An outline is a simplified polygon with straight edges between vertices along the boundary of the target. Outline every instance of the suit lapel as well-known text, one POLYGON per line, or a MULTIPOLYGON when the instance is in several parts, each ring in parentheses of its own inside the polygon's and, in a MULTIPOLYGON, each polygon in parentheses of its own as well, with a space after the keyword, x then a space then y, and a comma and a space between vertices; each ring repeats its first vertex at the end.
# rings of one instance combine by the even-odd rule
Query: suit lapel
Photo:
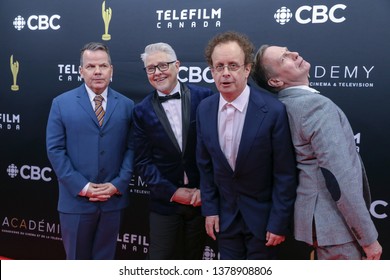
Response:
POLYGON ((181 83, 181 96, 182 116, 182 150, 183 154, 185 153, 188 135, 190 125, 191 111, 191 94, 189 89, 185 86, 186 85, 181 83))
POLYGON ((79 89, 77 93, 77 100, 80 105, 83 109, 91 118, 94 123, 99 127, 98 121, 94 111, 92 107, 91 102, 89 99, 88 94, 85 87, 85 84, 83 84, 83 85, 79 87, 79 89))
POLYGON ((108 98, 107 102, 106 113, 105 113, 102 127, 104 127, 108 122, 118 103, 118 96, 109 88, 108 87, 107 100, 108 98))
POLYGON ((158 95, 157 91, 155 91, 151 101, 152 105, 157 116, 159 120, 167 134, 173 144, 178 151, 181 151, 180 148, 179 144, 178 144, 175 136, 168 119, 162 106, 159 100, 158 99, 158 95))
POLYGON ((239 172, 240 167, 244 165, 244 163, 250 152, 255 139, 264 119, 268 109, 262 98, 260 94, 254 93, 251 88, 250 96, 243 129, 238 152, 236 161, 235 172, 239 172))
POLYGON ((227 170, 233 171, 225 156, 224 152, 222 150, 219 139, 218 128, 218 114, 220 93, 210 97, 216 99, 214 102, 209 102, 210 106, 207 111, 211 113, 207 116, 206 122, 208 124, 205 126, 208 130, 208 132, 204 133, 211 136, 210 142, 211 141, 212 142, 212 146, 217 147, 216 150, 218 153, 217 157, 220 158, 222 163, 227 170))
MULTIPOLYGON (((90 116, 97 127, 100 127, 88 96, 88 94, 85 88, 85 87, 84 83, 79 89, 77 96, 78 100, 78 102, 88 115, 90 116)), ((108 87, 106 112, 104 118, 103 124, 103 128, 109 120, 116 107, 118 102, 118 98, 116 94, 109 88, 108 87)))

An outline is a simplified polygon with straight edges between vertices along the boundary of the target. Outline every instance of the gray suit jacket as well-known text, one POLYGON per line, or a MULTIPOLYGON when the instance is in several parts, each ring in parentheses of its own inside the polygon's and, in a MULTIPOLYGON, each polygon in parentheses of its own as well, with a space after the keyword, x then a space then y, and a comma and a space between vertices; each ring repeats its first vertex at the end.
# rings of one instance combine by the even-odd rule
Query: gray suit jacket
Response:
POLYGON ((370 203, 368 184, 364 184, 365 171, 357 151, 352 129, 345 115, 339 107, 325 97, 308 89, 296 88, 289 88, 279 92, 278 97, 286 106, 288 114, 291 132, 296 154, 299 173, 299 185, 297 191, 297 197, 295 205, 294 224, 294 233, 297 240, 303 241, 309 244, 313 244, 313 220, 315 224, 317 240, 319 246, 337 245, 357 240, 361 246, 369 245, 377 239, 378 234, 366 206, 370 203))

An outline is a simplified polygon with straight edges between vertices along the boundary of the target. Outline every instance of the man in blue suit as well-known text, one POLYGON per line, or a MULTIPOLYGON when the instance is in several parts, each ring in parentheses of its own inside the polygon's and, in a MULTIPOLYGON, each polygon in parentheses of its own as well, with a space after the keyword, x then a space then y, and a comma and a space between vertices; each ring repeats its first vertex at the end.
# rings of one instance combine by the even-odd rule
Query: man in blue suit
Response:
POLYGON ((204 219, 200 212, 199 172, 196 165, 195 155, 196 141, 196 109, 201 100, 211 95, 213 91, 209 89, 189 84, 179 83, 178 76, 180 63, 173 48, 165 43, 157 43, 146 46, 145 51, 141 56, 149 82, 156 89, 145 97, 143 101, 136 105, 134 109, 135 160, 137 170, 146 182, 150 190, 150 236, 149 259, 202 259, 206 235, 204 227, 204 219))
POLYGON ((128 187, 133 171, 133 147, 131 131, 132 121, 133 101, 110 88, 109 83, 113 72, 113 68, 108 48, 100 43, 87 43, 81 51, 80 73, 85 83, 77 88, 62 94, 54 98, 48 119, 46 140, 48 157, 58 178, 59 186, 59 195, 58 208, 60 219, 62 237, 67 259, 114 259, 118 232, 120 227, 123 209, 128 206, 128 187))
POLYGON ((211 238, 217 239, 221 259, 276 259, 278 245, 285 240, 285 236, 288 232, 296 194, 296 170, 293 150, 286 111, 284 105, 271 95, 247 85, 247 81, 251 71, 253 52, 253 46, 245 35, 234 32, 228 32, 216 35, 209 42, 204 52, 216 85, 220 93, 205 100, 198 106, 197 123, 198 127, 197 156, 201 177, 202 212, 206 219, 206 231, 211 238))

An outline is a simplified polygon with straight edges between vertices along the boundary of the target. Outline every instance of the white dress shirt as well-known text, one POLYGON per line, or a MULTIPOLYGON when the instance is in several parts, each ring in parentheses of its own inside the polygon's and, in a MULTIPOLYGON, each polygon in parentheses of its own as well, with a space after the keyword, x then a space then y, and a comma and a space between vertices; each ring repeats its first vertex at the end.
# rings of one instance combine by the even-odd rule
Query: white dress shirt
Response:
POLYGON ((220 95, 218 115, 218 133, 220 146, 233 170, 235 169, 235 165, 236 159, 238 152, 239 147, 247 109, 249 99, 250 91, 249 87, 247 85, 244 90, 236 99, 229 103, 220 95))
MULTIPOLYGON (((182 144, 182 103, 181 99, 171 99, 162 103, 161 104, 170 123, 171 127, 176 139, 179 146, 181 150, 183 149, 182 144)), ((177 92, 181 95, 180 88, 180 83, 177 83, 177 84, 173 90, 169 93, 169 95, 173 94, 177 92)), ((184 185, 188 184, 188 178, 184 171, 184 185)), ((158 91, 157 91, 159 96, 165 96, 167 95, 162 93, 158 91)))

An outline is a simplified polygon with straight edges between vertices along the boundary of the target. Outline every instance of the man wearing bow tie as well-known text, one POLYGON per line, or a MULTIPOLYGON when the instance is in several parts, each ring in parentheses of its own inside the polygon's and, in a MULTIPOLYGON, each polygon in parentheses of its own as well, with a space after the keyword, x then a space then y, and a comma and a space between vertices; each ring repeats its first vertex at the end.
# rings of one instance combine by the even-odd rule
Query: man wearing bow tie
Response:
POLYGON ((172 47, 165 43, 157 43, 146 46, 145 51, 141 56, 149 82, 155 89, 140 102, 134 109, 135 141, 135 158, 136 168, 147 184, 150 190, 150 236, 149 259, 202 259, 203 252, 206 235, 204 227, 204 219, 201 215, 200 210, 201 200, 199 186, 199 174, 195 159, 196 135, 196 110, 200 101, 214 93, 209 89, 179 82, 178 77, 180 63, 172 47))

